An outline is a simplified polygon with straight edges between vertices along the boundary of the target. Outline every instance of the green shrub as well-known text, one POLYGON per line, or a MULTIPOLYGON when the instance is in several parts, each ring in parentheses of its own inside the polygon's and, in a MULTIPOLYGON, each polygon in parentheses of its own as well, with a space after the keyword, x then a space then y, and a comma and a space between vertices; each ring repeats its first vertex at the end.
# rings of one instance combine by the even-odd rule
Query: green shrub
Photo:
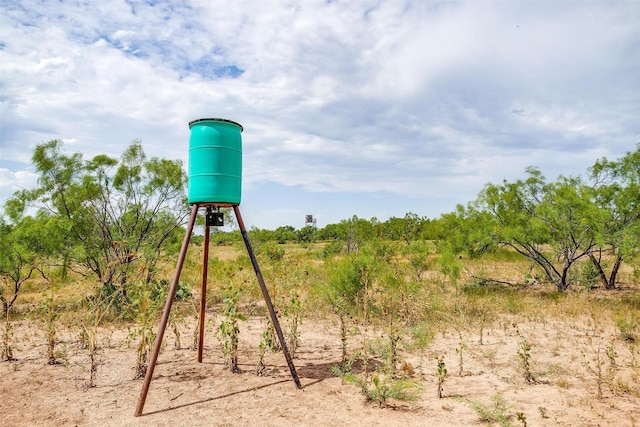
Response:
POLYGON ((414 401, 419 399, 422 389, 420 383, 412 379, 396 379, 376 373, 372 374, 370 382, 364 378, 352 373, 349 373, 344 376, 345 381, 355 384, 361 388, 361 392, 369 402, 375 403, 381 408, 387 407, 389 398, 402 401, 414 401))

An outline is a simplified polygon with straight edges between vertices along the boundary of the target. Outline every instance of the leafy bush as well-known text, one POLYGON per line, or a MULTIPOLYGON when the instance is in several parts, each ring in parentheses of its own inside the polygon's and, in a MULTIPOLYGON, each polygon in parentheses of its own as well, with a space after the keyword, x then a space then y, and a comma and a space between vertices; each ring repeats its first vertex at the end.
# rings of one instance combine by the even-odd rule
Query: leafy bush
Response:
POLYGON ((507 413, 509 408, 501 394, 496 394, 490 398, 492 402, 489 406, 481 402, 473 401, 471 403, 473 408, 479 417, 480 421, 490 424, 497 423, 502 426, 511 426, 512 424, 510 420, 512 416, 507 413))
POLYGON ((333 240, 328 243, 324 246, 322 254, 324 258, 328 258, 332 256, 340 254, 343 250, 344 242, 336 240, 333 240))
MULTIPOLYGON (((170 281, 166 279, 162 279, 155 283, 153 288, 151 298, 155 301, 166 299, 166 297, 169 291, 170 281)), ((177 287, 175 297, 175 301, 181 301, 186 300, 192 297, 192 286, 179 280, 177 287)))
MULTIPOLYGON (((591 262, 586 262, 581 265, 579 273, 578 278, 580 282, 585 288, 589 290, 593 289, 597 287, 600 280, 600 275, 595 265, 591 262)), ((607 267, 606 266, 603 262, 603 267, 607 267)))
POLYGON ((347 373, 344 377, 345 381, 355 384, 361 388, 361 392, 366 398, 368 402, 376 403, 381 408, 387 407, 388 399, 393 399, 403 401, 414 401, 419 399, 422 389, 421 385, 418 381, 411 379, 395 379, 376 373, 372 375, 370 383, 364 378, 352 373, 347 373))

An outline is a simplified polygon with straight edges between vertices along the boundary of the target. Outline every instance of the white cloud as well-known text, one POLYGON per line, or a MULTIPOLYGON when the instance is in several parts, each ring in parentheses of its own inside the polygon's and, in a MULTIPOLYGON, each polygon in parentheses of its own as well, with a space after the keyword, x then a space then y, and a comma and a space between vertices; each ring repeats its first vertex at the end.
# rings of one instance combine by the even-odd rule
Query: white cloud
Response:
POLYGON ((244 124, 244 182, 250 187, 267 181, 322 192, 386 192, 421 199, 458 195, 462 204, 475 195, 485 182, 519 176, 527 165, 539 165, 548 176, 582 173, 600 155, 615 157, 633 148, 640 135, 637 105, 640 94, 640 29, 640 11, 635 2, 443 2, 358 0, 347 2, 240 1, 142 2, 113 1, 87 3, 10 1, 0 19, 0 122, 1 164, 13 173, 27 169, 34 145, 55 138, 65 140, 68 149, 82 151, 87 157, 100 153, 119 155, 132 139, 141 138, 148 154, 187 160, 188 121, 201 117, 225 117, 244 124))
POLYGON ((0 167, 0 199, 3 203, 17 191, 32 188, 36 185, 37 179, 37 175, 29 170, 12 171, 6 168, 0 167))

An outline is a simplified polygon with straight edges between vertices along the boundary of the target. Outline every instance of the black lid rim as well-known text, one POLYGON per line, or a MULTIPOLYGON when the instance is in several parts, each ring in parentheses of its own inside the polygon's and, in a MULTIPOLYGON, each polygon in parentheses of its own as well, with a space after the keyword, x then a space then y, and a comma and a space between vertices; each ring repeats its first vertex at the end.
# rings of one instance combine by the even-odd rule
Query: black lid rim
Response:
POLYGON ((197 119, 190 121, 188 124, 190 129, 193 124, 194 124, 198 122, 207 121, 209 121, 224 122, 233 124, 239 127, 241 132, 243 131, 243 126, 240 124, 234 121, 226 119, 220 118, 199 118, 201 119, 197 119))

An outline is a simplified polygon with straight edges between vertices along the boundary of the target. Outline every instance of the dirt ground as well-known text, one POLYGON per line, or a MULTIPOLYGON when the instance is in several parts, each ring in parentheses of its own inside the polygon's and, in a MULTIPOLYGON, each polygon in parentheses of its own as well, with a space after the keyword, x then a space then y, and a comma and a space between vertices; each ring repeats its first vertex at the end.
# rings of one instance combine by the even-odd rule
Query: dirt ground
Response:
MULTIPOLYGON (((588 320, 562 323, 515 317, 501 320, 484 330, 483 343, 479 343, 479 329, 464 331, 461 338, 458 332, 439 333, 425 349, 402 353, 403 358, 424 387, 416 402, 390 401, 386 409, 367 402, 358 387, 332 375, 330 367, 340 361, 340 339, 337 325, 327 320, 305 320, 301 327, 301 344, 294 362, 304 389, 296 389, 282 352, 266 355, 267 374, 261 377, 255 374, 259 339, 264 327, 264 317, 254 317, 243 323, 240 338, 240 374, 224 371, 220 345, 209 326, 206 336, 203 363, 197 363, 196 352, 186 347, 190 344, 193 325, 182 325, 182 349, 175 349, 175 337, 168 329, 142 417, 133 417, 143 380, 133 380, 136 350, 127 330, 103 330, 101 336, 96 387, 87 387, 89 376, 89 355, 79 348, 72 331, 61 330, 59 348, 63 365, 47 365, 44 329, 34 323, 16 322, 13 336, 16 361, 0 363, 0 401, 3 426, 351 426, 470 426, 487 425, 476 408, 484 408, 486 413, 506 416, 503 425, 525 426, 634 426, 640 424, 639 356, 634 346, 618 339, 615 330, 595 329, 588 320), (532 370, 537 382, 529 385, 525 380, 517 352, 522 343, 512 323, 516 324, 530 346, 532 370), (444 398, 436 397, 436 355, 443 355, 448 372, 444 385, 444 398), (617 366, 610 372, 606 348, 613 341, 617 366), (463 372, 459 375, 459 351, 462 346, 463 372), (494 401, 498 395, 505 405, 496 410, 494 401), (597 398, 598 377, 601 382, 603 397, 597 398)), ((349 340, 351 352, 361 348, 360 338, 366 335, 372 344, 382 333, 361 327, 349 340)))

